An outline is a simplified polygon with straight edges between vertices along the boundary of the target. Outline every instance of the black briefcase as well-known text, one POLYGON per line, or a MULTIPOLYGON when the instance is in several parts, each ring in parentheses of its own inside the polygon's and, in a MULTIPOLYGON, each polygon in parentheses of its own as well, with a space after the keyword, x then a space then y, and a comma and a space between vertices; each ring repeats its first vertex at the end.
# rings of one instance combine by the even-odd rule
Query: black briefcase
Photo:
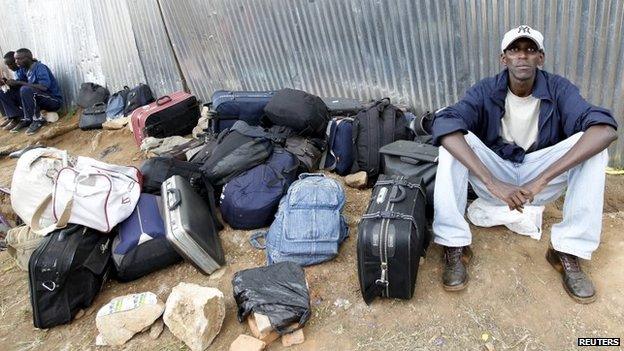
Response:
POLYGON ((84 110, 79 120, 79 129, 83 130, 102 129, 102 124, 107 121, 106 110, 107 107, 106 103, 100 102, 84 110))
POLYGON ((367 211, 358 226, 357 256, 358 260, 358 273, 361 291, 365 302, 369 304, 378 296, 391 298, 410 299, 414 291, 419 265, 420 257, 424 255, 429 243, 430 235, 426 227, 424 182, 420 178, 410 179, 400 176, 391 176, 381 175, 373 188, 372 195, 367 211))

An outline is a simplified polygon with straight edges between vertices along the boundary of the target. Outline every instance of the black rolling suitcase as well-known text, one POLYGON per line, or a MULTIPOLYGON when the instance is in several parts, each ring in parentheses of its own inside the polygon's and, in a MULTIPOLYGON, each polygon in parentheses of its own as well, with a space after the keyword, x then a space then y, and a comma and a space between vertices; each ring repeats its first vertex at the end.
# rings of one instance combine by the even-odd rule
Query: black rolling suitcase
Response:
POLYGON ((358 227, 357 255, 358 259, 358 273, 361 291, 365 302, 369 305, 374 298, 380 296, 385 297, 407 299, 412 297, 414 290, 420 258, 425 252, 429 242, 429 234, 426 227, 424 182, 420 178, 410 179, 400 176, 391 176, 381 175, 374 187, 368 208, 358 227))
POLYGON ((71 225, 61 229, 55 230, 43 239, 30 258, 29 263, 29 284, 34 326, 43 329, 70 322, 79 311, 90 306, 104 283, 108 274, 110 265, 112 237, 81 225, 71 225))

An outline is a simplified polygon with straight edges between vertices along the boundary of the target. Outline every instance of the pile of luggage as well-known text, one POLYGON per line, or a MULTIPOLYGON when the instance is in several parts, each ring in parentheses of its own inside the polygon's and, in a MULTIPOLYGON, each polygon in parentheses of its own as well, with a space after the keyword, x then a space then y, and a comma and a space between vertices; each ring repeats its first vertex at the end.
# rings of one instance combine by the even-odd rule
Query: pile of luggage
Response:
MULTIPOLYGON (((165 157, 149 158, 139 169, 108 164, 85 157, 74 157, 61 149, 41 148, 27 151, 19 158, 13 179, 11 197, 13 208, 27 226, 22 229, 32 238, 40 239, 28 262, 31 298, 35 327, 44 328, 69 322, 78 310, 90 305, 110 272, 119 281, 131 281, 185 259, 207 275, 226 264, 218 233, 223 227, 220 218, 234 229, 270 229, 251 234, 250 243, 257 248, 266 249, 267 263, 294 262, 302 266, 322 263, 337 256, 340 244, 349 236, 349 228, 342 212, 346 199, 344 190, 338 181, 319 171, 323 169, 342 175, 365 171, 373 190, 371 201, 358 227, 358 269, 362 294, 368 304, 376 296, 407 298, 412 297, 420 257, 425 253, 429 240, 426 207, 431 205, 437 148, 416 139, 414 123, 423 127, 432 117, 417 118, 390 103, 388 98, 365 104, 352 99, 322 98, 300 90, 284 89, 273 92, 241 92, 217 91, 204 109, 208 111, 209 123, 201 138, 175 148, 165 157)), ((126 103, 117 103, 120 92, 109 98, 106 111, 117 105, 114 116, 129 112, 137 146, 147 136, 159 137, 188 134, 197 124, 200 114, 197 99, 188 93, 176 93, 156 99, 140 108, 127 109, 132 94, 130 90, 124 98, 126 103)))

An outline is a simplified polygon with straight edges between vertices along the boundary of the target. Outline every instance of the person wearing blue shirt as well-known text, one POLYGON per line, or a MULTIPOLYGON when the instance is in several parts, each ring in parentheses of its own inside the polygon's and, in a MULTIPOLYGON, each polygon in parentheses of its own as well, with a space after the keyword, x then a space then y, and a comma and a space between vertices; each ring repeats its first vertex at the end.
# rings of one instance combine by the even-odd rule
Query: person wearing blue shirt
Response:
POLYGON ((5 118, 0 125, 0 128, 6 130, 10 130, 18 124, 23 114, 21 108, 19 90, 18 86, 10 87, 5 83, 10 79, 13 79, 17 77, 17 73, 20 69, 17 65, 14 58, 14 51, 9 51, 3 57, 5 66, 11 71, 8 72, 2 71, 2 77, 0 77, 0 104, 5 118), (4 103, 8 100, 12 101, 12 103, 4 103))
POLYGON ((56 111, 60 109, 63 101, 58 84, 54 76, 48 67, 42 63, 34 59, 32 53, 29 49, 22 48, 15 52, 15 63, 19 68, 16 73, 16 79, 8 79, 5 83, 10 87, 19 87, 19 101, 6 95, 0 96, 0 100, 5 108, 13 111, 17 110, 21 107, 22 114, 21 119, 11 130, 12 134, 27 129, 26 134, 29 135, 35 134, 46 123, 41 114, 41 110, 50 111, 56 111))
POLYGON ((441 280, 446 291, 462 290, 468 282, 467 266, 472 256, 471 244, 472 236, 464 215, 467 202, 467 186, 469 182, 478 196, 489 203, 501 205, 522 212, 524 205, 542 205, 555 200, 565 193, 562 221, 551 227, 551 243, 546 253, 546 260, 562 274, 564 290, 578 303, 592 303, 596 298, 595 287, 588 276, 580 269, 579 258, 589 259, 600 243, 605 172, 608 161, 607 147, 617 139, 617 123, 608 110, 591 105, 581 96, 577 87, 565 78, 542 70, 545 58, 542 33, 526 25, 512 29, 504 35, 501 45, 500 61, 506 68, 496 76, 484 79, 472 86, 461 100, 437 113, 431 126, 433 143, 440 146, 434 197, 434 241, 443 246, 445 266, 441 280))

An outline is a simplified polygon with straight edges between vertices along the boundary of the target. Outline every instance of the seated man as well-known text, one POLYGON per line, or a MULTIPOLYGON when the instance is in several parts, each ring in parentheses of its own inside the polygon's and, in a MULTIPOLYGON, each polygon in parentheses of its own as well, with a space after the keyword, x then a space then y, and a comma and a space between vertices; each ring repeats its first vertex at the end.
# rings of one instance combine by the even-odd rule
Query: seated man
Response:
POLYGON ((7 110, 16 111, 21 107, 22 112, 21 119, 11 130, 13 134, 27 128, 26 134, 30 135, 34 134, 46 123, 41 114, 41 110, 50 111, 58 111, 62 105, 62 98, 58 84, 49 68, 41 62, 34 60, 30 50, 24 48, 15 51, 15 62, 19 68, 16 73, 16 79, 7 79, 5 84, 12 88, 19 88, 19 96, 16 97, 9 94, 4 94, 0 95, 0 99, 8 115, 10 114, 7 110))
POLYGON ((8 70, 3 70, 0 80, 0 105, 2 108, 3 114, 5 117, 0 124, 0 128, 7 130, 14 128, 19 122, 23 114, 21 110, 21 106, 19 96, 19 87, 10 87, 5 83, 10 79, 17 78, 17 72, 19 68, 15 62, 13 51, 9 51, 4 56, 4 63, 8 70), (16 102, 15 104, 4 104, 5 99, 9 99, 16 102))
POLYGON ((607 148, 617 137, 617 124, 608 110, 591 105, 582 98, 577 87, 565 78, 538 69, 544 64, 543 35, 526 25, 511 30, 504 35, 501 45, 501 63, 507 67, 496 76, 484 79, 472 86, 460 101, 437 114, 432 126, 433 143, 441 146, 434 195, 434 241, 444 247, 445 267, 443 274, 443 287, 450 291, 463 290, 468 280, 466 266, 471 256, 471 232, 464 216, 467 200, 467 185, 469 181, 478 196, 492 203, 506 205, 512 210, 522 211, 524 204, 540 205, 556 200, 567 187, 562 222, 553 225, 551 232, 551 244, 545 257, 562 274, 564 288, 572 298, 581 303, 590 303, 596 299, 595 288, 587 275, 580 269, 578 258, 589 259, 598 246, 601 232, 605 168, 608 161, 607 148))

